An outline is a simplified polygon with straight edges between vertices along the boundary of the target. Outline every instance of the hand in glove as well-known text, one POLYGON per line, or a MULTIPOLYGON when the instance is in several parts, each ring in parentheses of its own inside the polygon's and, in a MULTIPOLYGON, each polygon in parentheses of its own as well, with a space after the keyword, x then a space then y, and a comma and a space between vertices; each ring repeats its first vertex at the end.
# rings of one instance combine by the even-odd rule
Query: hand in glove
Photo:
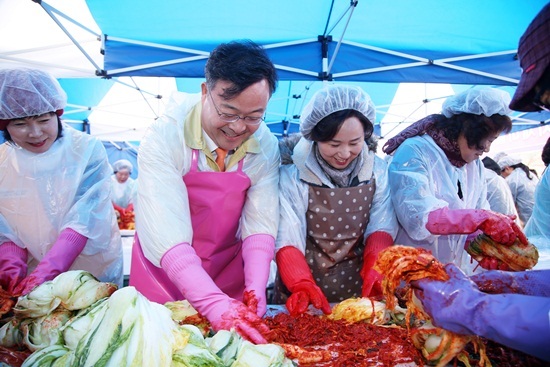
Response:
POLYGON ((71 229, 67 228, 61 232, 58 238, 54 244, 32 272, 22 281, 18 285, 14 290, 14 294, 23 295, 27 294, 35 287, 47 281, 51 280, 61 273, 67 271, 72 265, 84 248, 87 242, 87 238, 71 229))
POLYGON ((427 279, 411 282, 415 293, 422 303, 425 310, 432 317, 434 325, 461 334, 469 335, 474 334, 487 338, 507 346, 546 360, 550 360, 550 349, 547 344, 550 339, 550 325, 549 321, 550 303, 550 298, 529 296, 514 294, 487 294, 480 291, 472 281, 453 264, 448 264, 446 270, 450 277, 449 281, 444 282, 427 279))
POLYGON ((258 344, 267 342, 264 336, 269 333, 269 329, 262 319, 252 310, 239 301, 231 298, 221 291, 201 265, 201 260, 191 246, 185 242, 173 247, 165 253, 161 260, 161 266, 171 280, 194 308, 209 320, 213 328, 217 331, 222 329, 227 330, 235 329, 243 338, 258 344))
POLYGON ((113 203, 114 208, 117 213, 118 211, 119 217, 124 217, 126 214, 126 210, 118 205, 113 203))
MULTIPOLYGON (((484 256, 481 260, 478 261, 480 267, 489 270, 510 270, 509 266, 505 263, 501 261, 496 258, 488 256, 484 256)), ((476 239, 480 234, 484 233, 480 230, 476 230, 476 231, 468 235, 463 248, 467 251, 472 241, 476 239)))
MULTIPOLYGON (((266 291, 270 270, 270 265, 274 255, 274 238, 269 235, 256 234, 248 237, 243 241, 242 250, 242 254, 244 265, 245 287, 245 292, 247 291, 254 294, 255 302, 257 301, 257 313, 261 318, 265 313, 267 309, 267 296, 266 291)), ((242 297, 246 300, 248 298, 242 297)))
POLYGON ((362 297, 373 297, 378 298, 383 296, 381 286, 381 281, 384 277, 372 268, 377 259, 379 253, 383 250, 391 246, 394 242, 392 237, 387 232, 378 231, 369 235, 366 241, 366 244, 363 256, 363 265, 360 274, 363 280, 362 293, 362 297))
POLYGON ((514 272, 504 271, 487 271, 471 276, 470 279, 475 282, 479 289, 486 293, 498 294, 505 293, 512 293, 543 297, 550 297, 550 270, 531 270, 529 271, 514 272))
POLYGON ((514 220, 516 216, 508 216, 498 213, 486 210, 478 209, 462 209, 450 210, 447 208, 440 208, 429 213, 428 220, 426 227, 432 234, 439 234, 443 235, 452 234, 469 234, 474 232, 479 229, 495 241, 504 245, 512 245, 518 237, 522 244, 528 245, 527 238, 518 226, 514 220))
POLYGON ((276 255, 276 261, 281 278, 285 285, 292 294, 286 302, 286 306, 292 316, 297 316, 306 312, 310 303, 325 314, 331 314, 331 309, 327 299, 320 288, 316 285, 304 256, 298 249, 293 246, 287 246, 280 249, 276 255))
POLYGON ((6 242, 0 245, 0 285, 2 289, 14 294, 14 289, 27 274, 27 260, 28 254, 27 250, 16 245, 15 243, 10 241, 11 242, 6 242))

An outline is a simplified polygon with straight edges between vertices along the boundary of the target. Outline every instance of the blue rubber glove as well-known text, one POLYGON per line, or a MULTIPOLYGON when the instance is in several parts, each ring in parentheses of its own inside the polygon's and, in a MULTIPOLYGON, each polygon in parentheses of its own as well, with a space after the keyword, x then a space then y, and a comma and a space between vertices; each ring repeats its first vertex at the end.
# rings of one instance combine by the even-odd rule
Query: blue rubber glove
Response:
POLYGON ((488 271, 472 276, 470 279, 475 282, 480 290, 486 293, 492 293, 496 294, 505 293, 513 293, 520 294, 543 297, 550 297, 550 270, 535 270, 518 272, 498 271, 488 271))
POLYGON ((451 278, 445 282, 426 279, 412 282, 416 296, 420 299, 426 312, 432 317, 434 325, 451 331, 460 334, 470 335, 475 334, 550 362, 550 298, 513 294, 487 294, 480 291, 475 284, 459 269, 454 264, 448 264, 445 269, 451 278))

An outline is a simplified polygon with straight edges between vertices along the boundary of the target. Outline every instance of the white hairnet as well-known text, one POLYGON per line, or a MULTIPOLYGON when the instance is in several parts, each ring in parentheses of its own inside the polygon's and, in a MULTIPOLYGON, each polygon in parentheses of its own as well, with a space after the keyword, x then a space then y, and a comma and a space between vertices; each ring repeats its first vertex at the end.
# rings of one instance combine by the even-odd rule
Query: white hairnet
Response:
POLYGON ((450 97, 445 100, 442 107, 442 114, 449 118, 453 115, 464 113, 469 113, 479 115, 491 116, 495 114, 508 115, 512 111, 508 108, 511 98, 508 92, 494 88, 485 88, 483 89, 470 89, 466 91, 450 97))
POLYGON ((122 160, 117 160, 117 161, 113 163, 113 172, 115 172, 115 173, 123 169, 127 169, 131 174, 133 167, 133 166, 131 162, 125 159, 120 159, 122 160))
POLYGON ((0 120, 7 120, 35 116, 64 109, 67 101, 67 96, 56 79, 47 73, 41 70, 24 68, 10 69, 0 69, 0 120))
POLYGON ((499 166, 501 170, 505 168, 506 167, 515 165, 521 163, 521 159, 504 154, 504 155, 499 156, 498 159, 495 159, 499 166))
POLYGON ((375 107, 369 95, 358 87, 346 85, 330 85, 316 92, 316 93, 305 107, 301 114, 300 123, 300 133, 307 139, 311 139, 311 133, 319 121, 331 114, 338 111, 349 109, 355 110, 361 113, 374 125, 376 117, 375 107))

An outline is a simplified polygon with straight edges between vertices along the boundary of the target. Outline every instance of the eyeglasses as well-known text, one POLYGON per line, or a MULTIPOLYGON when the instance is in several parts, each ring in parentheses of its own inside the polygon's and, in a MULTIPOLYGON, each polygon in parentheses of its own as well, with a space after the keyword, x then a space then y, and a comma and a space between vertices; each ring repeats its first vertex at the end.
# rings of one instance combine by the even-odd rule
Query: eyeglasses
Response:
POLYGON ((264 119, 263 117, 246 116, 242 117, 238 115, 234 114, 221 113, 214 101, 210 91, 207 91, 212 101, 214 107, 218 115, 221 120, 228 123, 232 123, 242 119, 246 125, 255 126, 260 124, 264 119))

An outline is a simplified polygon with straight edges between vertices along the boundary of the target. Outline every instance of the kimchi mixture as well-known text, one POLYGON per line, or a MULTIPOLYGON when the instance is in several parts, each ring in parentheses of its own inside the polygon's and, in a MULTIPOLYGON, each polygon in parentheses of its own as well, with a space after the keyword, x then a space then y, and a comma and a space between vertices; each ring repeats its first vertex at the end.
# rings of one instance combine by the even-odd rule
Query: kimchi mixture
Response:
POLYGON ((273 332, 270 342, 285 345, 293 345, 300 348, 285 348, 286 352, 295 352, 288 358, 297 359, 300 366, 371 366, 424 365, 424 361, 419 351, 412 343, 405 328, 395 326, 383 327, 364 322, 350 323, 344 320, 331 320, 325 317, 306 314, 294 318, 284 312, 266 319, 267 324, 273 332))

